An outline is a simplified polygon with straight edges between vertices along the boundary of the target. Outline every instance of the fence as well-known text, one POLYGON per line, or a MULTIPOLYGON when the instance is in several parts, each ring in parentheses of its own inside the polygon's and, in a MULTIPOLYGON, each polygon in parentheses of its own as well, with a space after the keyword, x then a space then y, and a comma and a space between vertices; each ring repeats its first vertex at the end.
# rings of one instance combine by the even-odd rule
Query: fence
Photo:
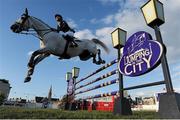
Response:
MULTIPOLYGON (((119 81, 119 79, 117 78, 110 81, 99 84, 89 88, 87 88, 83 90, 77 92, 77 90, 78 90, 85 87, 97 82, 104 80, 104 79, 109 77, 118 73, 118 69, 114 69, 116 70, 112 70, 112 71, 105 74, 99 77, 84 84, 80 85, 79 86, 75 88, 74 95, 76 96, 83 93, 91 91, 97 89, 108 86, 114 84, 118 83, 119 81)), ((76 86, 82 82, 83 81, 84 81, 100 72, 117 63, 118 63, 118 60, 116 59, 107 64, 103 66, 91 73, 85 77, 76 82, 75 83, 76 86)), ((106 93, 98 94, 91 96, 89 96, 83 99, 90 99, 103 97, 110 96, 118 95, 119 93, 119 91, 113 91, 106 93)))

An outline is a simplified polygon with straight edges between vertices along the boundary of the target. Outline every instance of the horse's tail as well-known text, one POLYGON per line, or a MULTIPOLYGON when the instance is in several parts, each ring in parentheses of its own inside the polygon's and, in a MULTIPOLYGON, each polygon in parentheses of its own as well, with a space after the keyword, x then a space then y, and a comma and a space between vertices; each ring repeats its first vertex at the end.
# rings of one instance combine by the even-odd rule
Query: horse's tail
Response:
POLYGON ((92 41, 96 44, 100 45, 105 51, 107 53, 109 53, 109 49, 104 43, 99 40, 95 38, 93 38, 92 41))

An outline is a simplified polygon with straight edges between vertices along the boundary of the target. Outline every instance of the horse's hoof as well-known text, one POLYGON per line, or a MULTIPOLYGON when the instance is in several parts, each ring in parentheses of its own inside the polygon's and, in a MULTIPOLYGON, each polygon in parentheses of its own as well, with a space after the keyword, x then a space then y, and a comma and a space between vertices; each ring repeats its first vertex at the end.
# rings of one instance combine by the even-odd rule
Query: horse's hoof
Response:
POLYGON ((97 61, 96 64, 99 65, 102 63, 99 61, 97 61))
POLYGON ((31 67, 28 71, 28 75, 32 75, 34 71, 33 67, 32 69, 31 67))
POLYGON ((105 64, 105 60, 101 60, 103 61, 100 63, 105 64))
POLYGON ((24 83, 29 82, 31 79, 31 77, 26 77, 24 81, 24 83))
POLYGON ((34 68, 32 67, 34 66, 33 63, 28 63, 28 65, 26 65, 30 68, 34 68))

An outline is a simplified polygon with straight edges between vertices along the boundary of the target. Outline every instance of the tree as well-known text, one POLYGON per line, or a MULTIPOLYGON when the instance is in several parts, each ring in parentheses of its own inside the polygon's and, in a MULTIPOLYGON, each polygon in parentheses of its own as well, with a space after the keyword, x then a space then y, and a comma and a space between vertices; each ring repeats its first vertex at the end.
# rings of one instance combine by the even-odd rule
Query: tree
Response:
POLYGON ((67 103, 67 99, 68 99, 67 95, 64 95, 62 99, 60 101, 59 108, 61 109, 65 109, 65 107, 67 103))
POLYGON ((5 98, 5 95, 4 94, 0 92, 0 105, 2 105, 5 98))

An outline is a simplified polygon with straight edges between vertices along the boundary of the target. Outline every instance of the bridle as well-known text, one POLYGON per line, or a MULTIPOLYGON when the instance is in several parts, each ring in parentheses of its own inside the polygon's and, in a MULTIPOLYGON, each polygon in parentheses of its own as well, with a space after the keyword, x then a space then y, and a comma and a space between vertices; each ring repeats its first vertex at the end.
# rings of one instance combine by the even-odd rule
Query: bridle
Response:
POLYGON ((21 33, 20 31, 19 34, 32 35, 35 37, 41 39, 39 40, 43 40, 43 36, 51 32, 56 31, 52 28, 46 29, 37 29, 33 26, 32 25, 33 29, 28 30, 30 29, 24 30, 23 27, 26 21, 29 23, 27 23, 29 27, 30 23, 28 18, 31 16, 24 14, 22 14, 26 17, 23 18, 21 23, 16 22, 16 24, 19 24, 20 26, 19 30, 20 29, 21 29, 21 33), (40 37, 37 33, 40 31, 48 31, 46 32, 41 36, 40 37))

